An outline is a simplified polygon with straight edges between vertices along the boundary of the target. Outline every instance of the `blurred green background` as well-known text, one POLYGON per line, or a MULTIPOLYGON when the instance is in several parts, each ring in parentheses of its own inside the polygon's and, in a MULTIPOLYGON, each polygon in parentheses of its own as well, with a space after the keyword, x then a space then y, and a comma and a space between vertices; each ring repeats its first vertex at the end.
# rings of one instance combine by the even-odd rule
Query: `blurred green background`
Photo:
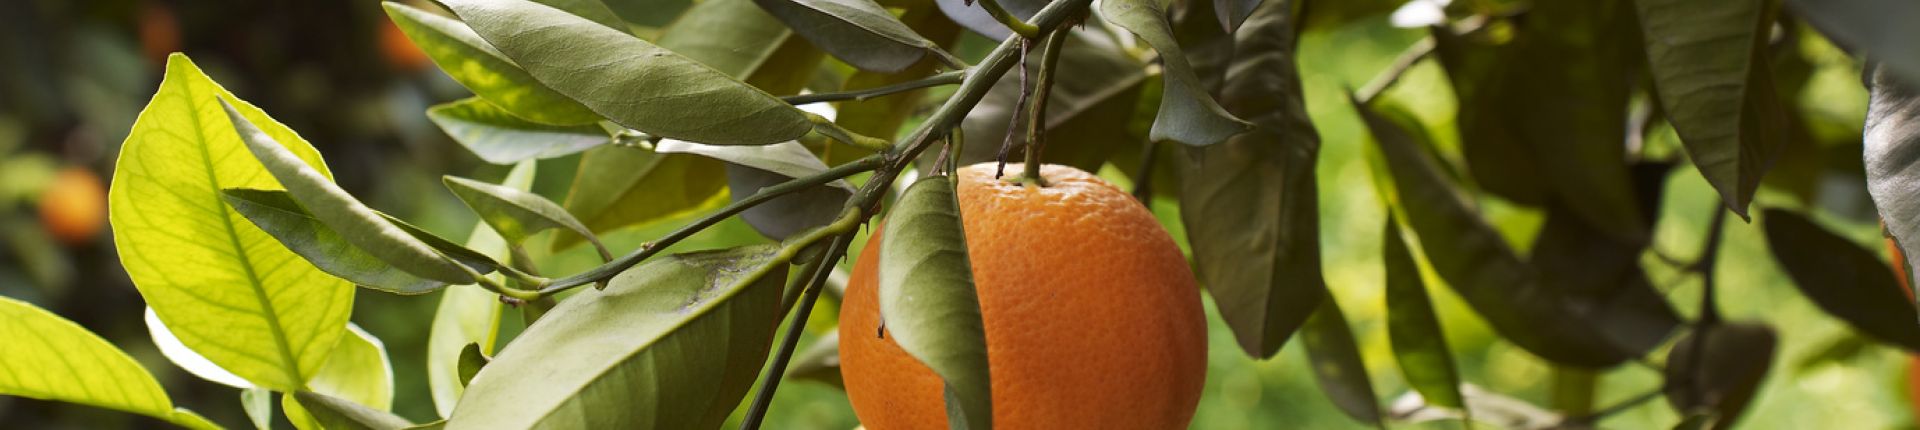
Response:
MULTIPOLYGON (((0 0, 0 294, 40 305, 73 320, 125 349, 156 374, 178 403, 229 427, 247 426, 237 390, 194 378, 167 362, 154 347, 141 320, 142 301, 117 262, 110 235, 56 232, 42 214, 50 186, 86 171, 105 182, 117 148, 160 78, 159 65, 167 52, 185 51, 225 86, 300 132, 325 155, 340 185, 374 206, 447 237, 465 237, 478 220, 438 184, 443 173, 497 181, 508 168, 483 163, 444 136, 422 113, 430 105, 467 96, 467 91, 437 71, 391 28, 376 1, 310 1, 0 0)), ((1758 225, 1735 222, 1729 227, 1719 268, 1723 313, 1732 320, 1759 319, 1773 323, 1783 341, 1772 371, 1741 426, 1754 429, 1913 428, 1905 354, 1859 337, 1801 297, 1773 261, 1758 225)), ((1361 153, 1369 138, 1341 92, 1363 85, 1426 32, 1392 27, 1383 14, 1305 34, 1299 58, 1310 110, 1324 141, 1319 168, 1325 277, 1353 325, 1383 404, 1407 393, 1386 339, 1379 250, 1384 213, 1361 153)), ((1762 190, 1761 206, 1815 207, 1818 221, 1875 250, 1882 249, 1859 163, 1859 131, 1866 105, 1857 62, 1809 32, 1796 49, 1809 66, 1810 86, 1792 97, 1818 139, 1813 151, 1786 155, 1821 178, 1810 193, 1762 190)), ((1237 347, 1210 304, 1209 377, 1193 429, 1359 428, 1320 393, 1297 342, 1271 360, 1251 360, 1237 347)), ((1494 336, 1458 299, 1430 276, 1449 339, 1469 383, 1544 406, 1549 400, 1554 368, 1494 336)), ((396 375, 396 412, 419 422, 435 418, 423 371, 426 334, 438 296, 398 296, 362 289, 352 320, 385 341, 396 375)), ((1697 172, 1684 165, 1670 173, 1655 247, 1642 260, 1652 279, 1685 314, 1696 309, 1700 281, 1661 258, 1693 259, 1718 198, 1697 172)), ((767 428, 845 430, 858 425, 842 392, 823 382, 792 380, 780 387, 767 428)), ((1457 163, 1453 94, 1440 69, 1429 62, 1418 65, 1386 96, 1414 112, 1457 163)), ((0 396, 0 428, 113 428, 161 425, 129 414, 0 396)), ((1600 374, 1596 405, 1603 407, 1658 389, 1661 378, 1653 366, 1630 364, 1600 374)), ((1483 198, 1481 208, 1516 243, 1526 244, 1542 215, 1483 198)), ((1678 418, 1656 399, 1599 422, 1605 428, 1665 428, 1678 418)), ((663 25, 685 1, 608 1, 623 16, 643 27, 663 25)), ((694 249, 765 241, 745 225, 733 220, 679 246, 694 249)), ((561 201, 578 158, 541 161, 536 191, 561 201)), ((696 214, 612 233, 607 239, 616 252, 633 249, 696 214)), ((595 256, 580 248, 536 257, 550 273, 565 273, 593 266, 595 256)), ((831 333, 838 308, 830 301, 815 309, 809 337, 831 333)), ((1647 155, 1672 154, 1677 143, 1670 129, 1658 128, 1644 143, 1647 155)), ((1175 203, 1164 199, 1152 205, 1178 240, 1182 236, 1175 203)), ((1120 168, 1110 165, 1101 175, 1126 184, 1120 168)), ((1457 428, 1456 423, 1429 423, 1420 427, 1457 428)))

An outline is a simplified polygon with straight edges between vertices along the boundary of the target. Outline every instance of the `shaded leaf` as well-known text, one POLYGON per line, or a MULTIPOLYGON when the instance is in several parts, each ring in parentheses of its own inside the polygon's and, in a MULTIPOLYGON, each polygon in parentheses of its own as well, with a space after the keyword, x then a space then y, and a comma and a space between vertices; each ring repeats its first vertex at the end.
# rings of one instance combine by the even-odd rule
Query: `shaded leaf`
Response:
MULTIPOLYGON (((323 271, 361 286, 402 294, 422 294, 444 287, 447 283, 415 276, 352 244, 299 205, 287 192, 275 190, 227 189, 222 196, 227 204, 280 243, 323 271)), ((474 269, 483 273, 492 271, 495 263, 488 261, 474 262, 474 269)))
POLYGON ((1250 125, 1229 113, 1217 103, 1201 85, 1199 78, 1189 65, 1179 44, 1175 42, 1165 6, 1157 0, 1115 0, 1102 3, 1103 16, 1140 37, 1160 53, 1163 67, 1164 90, 1158 112, 1149 136, 1152 141, 1173 140, 1187 145, 1200 146, 1212 145, 1249 129, 1250 125))
POLYGON ((944 383, 949 428, 986 429, 993 428, 986 337, 974 284, 953 181, 948 176, 930 176, 917 181, 904 192, 888 218, 888 233, 882 237, 878 294, 881 317, 888 335, 899 347, 939 375, 944 383))
MULTIPOLYGON (((1628 351, 1647 351, 1660 345, 1681 322, 1662 292, 1654 287, 1638 264, 1651 236, 1645 236, 1623 241, 1589 223, 1557 198, 1546 208, 1546 219, 1535 238, 1529 262, 1541 283, 1557 290, 1573 306, 1590 309, 1591 323, 1601 332, 1602 340, 1628 351)), ((1651 225, 1657 218, 1664 187, 1671 164, 1640 164, 1632 166, 1640 220, 1651 225)))
POLYGON ((0 332, 0 337, 8 340, 0 343, 0 395, 15 396, 80 404, 151 416, 186 428, 213 429, 220 427, 184 409, 175 408, 163 389, 150 373, 128 355, 105 340, 74 323, 45 310, 11 298, 0 297, 0 332))
POLYGON ((1920 314, 1902 290, 1891 269, 1870 250, 1822 228, 1800 215, 1782 209, 1765 209, 1763 222, 1768 243, 1776 260, 1791 278, 1802 294, 1824 311, 1845 321, 1856 330, 1884 342, 1888 342, 1913 351, 1920 351, 1920 314))
MULTIPOLYGON (((1372 134, 1379 150, 1373 153, 1377 180, 1393 184, 1377 184, 1392 205, 1395 215, 1411 226, 1433 268, 1498 334, 1526 350, 1554 362, 1589 367, 1606 367, 1637 356, 1645 351, 1612 342, 1594 342, 1598 339, 1610 339, 1600 320, 1610 315, 1630 315, 1654 312, 1646 309, 1586 306, 1570 301, 1565 291, 1543 284, 1532 268, 1522 261, 1493 227, 1465 205, 1437 165, 1402 126, 1381 116, 1356 100, 1355 105, 1372 134)), ((1623 305, 1645 305, 1630 301, 1623 305)))
MULTIPOLYGON (((987 13, 977 0, 933 0, 937 7, 944 15, 967 30, 994 40, 1004 40, 1014 35, 1011 30, 987 13)), ((1024 20, 1029 20, 1048 3, 1042 0, 999 0, 998 3, 1014 17, 1024 20)))
POLYGON ((935 43, 919 35, 880 5, 870 0, 755 0, 756 3, 782 20, 789 27, 816 46, 860 69, 881 72, 898 72, 929 54, 946 55, 935 43))
POLYGON ((470 279, 469 270, 398 228, 350 195, 262 131, 222 99, 221 104, 248 149, 287 190, 287 194, 324 224, 336 231, 342 239, 360 249, 413 275, 442 282, 462 282, 470 279))
POLYGON ((1920 4, 1901 0, 1785 0, 1786 5, 1838 45, 1859 56, 1866 56, 1882 64, 1905 81, 1920 82, 1920 55, 1915 55, 1911 49, 1913 40, 1920 40, 1920 28, 1911 24, 1920 21, 1920 4))
POLYGON ((772 260, 775 246, 757 246, 738 249, 656 257, 615 277, 604 291, 583 291, 554 308, 502 350, 472 380, 447 425, 454 428, 487 427, 526 428, 550 425, 645 429, 714 428, 720 424, 746 394, 766 357, 774 333, 786 263, 772 260))
POLYGON ((737 80, 716 69, 663 47, 526 0, 485 1, 475 0, 445 0, 446 4, 505 55, 526 67, 530 75, 619 124, 657 136, 718 144, 765 144, 795 139, 811 130, 812 124, 803 113, 777 98, 737 80))
POLYGON ((1298 0, 1306 3, 1302 8, 1302 31, 1335 31, 1355 22, 1392 12, 1410 0, 1298 0))
MULTIPOLYGON (((227 187, 278 188, 272 176, 246 153, 231 120, 218 108, 226 100, 237 100, 178 53, 168 59, 166 78, 121 148, 109 194, 109 216, 120 261, 145 300, 186 346, 203 353, 208 360, 256 385, 277 390, 297 390, 315 373, 344 331, 355 289, 314 267, 221 203, 221 190, 227 187)), ((326 180, 326 169, 317 152, 290 129, 272 120, 257 108, 242 103, 234 108, 294 155, 318 181, 326 180)))
POLYGON ((1241 26, 1265 0, 1213 0, 1213 8, 1220 23, 1228 34, 1234 34, 1241 26))
POLYGON ((595 246, 604 261, 611 261, 612 255, 596 236, 563 208, 539 195, 511 187, 491 184, 453 176, 444 176, 443 181, 466 205, 480 215, 483 221, 511 244, 519 244, 533 234, 552 228, 564 228, 583 236, 595 246))
POLYGON ((471 380, 491 360, 481 350, 480 344, 469 344, 461 349, 458 360, 457 370, 459 379, 461 384, 469 384, 471 380))
MULTIPOLYGON (((427 343, 426 369, 428 386, 436 410, 441 417, 450 416, 468 380, 459 371, 460 358, 466 345, 478 345, 481 352, 492 353, 498 343, 500 319, 506 306, 498 300, 495 294, 477 285, 457 285, 445 289, 436 308, 427 343)), ((507 242, 481 221, 475 225, 466 242, 469 247, 497 259, 509 258, 507 242)), ((530 161, 517 164, 502 182, 503 186, 521 190, 531 190, 538 164, 530 161)), ((496 282, 505 280, 499 274, 492 274, 496 282)))
POLYGON ((1431 404, 1458 409, 1464 408, 1465 402, 1459 390, 1462 382, 1453 357, 1419 271, 1395 221, 1389 218, 1384 232, 1383 261, 1385 268, 1386 300, 1388 335, 1395 356, 1408 384, 1431 404))
POLYGON ((396 415, 383 411, 374 409, 343 399, 307 391, 300 391, 292 394, 296 400, 323 428, 331 430, 394 430, 412 427, 412 423, 396 415))
POLYGON ((1680 339, 1669 354, 1665 375, 1666 384, 1663 390, 1670 405, 1683 415, 1708 414, 1716 418, 1696 428, 1730 428, 1757 391, 1772 362, 1778 338, 1769 326, 1752 323, 1726 323, 1708 326, 1680 339))
MULTIPOLYGON (((862 100, 848 100, 834 103, 836 123, 851 132, 868 136, 891 139, 898 137, 903 133, 903 126, 916 107, 921 106, 929 89, 917 89, 888 96, 862 100)), ((920 7, 907 9, 901 18, 911 29, 931 40, 951 46, 958 38, 960 31, 958 25, 933 8, 920 7)), ((897 73, 887 73, 856 71, 841 83, 838 90, 847 91, 874 88, 921 79, 931 75, 936 69, 938 62, 923 60, 897 73)), ((845 145, 828 145, 824 152, 829 165, 837 165, 870 154, 868 151, 845 145)), ((981 107, 976 104, 975 115, 981 107)))
POLYGON ((1381 426, 1381 411, 1356 342, 1345 318, 1335 300, 1325 300, 1302 327, 1302 338, 1316 378, 1322 390, 1334 404, 1349 416, 1364 423, 1376 426, 1381 426))
POLYGON ((596 125, 558 126, 547 125, 521 119, 481 98, 469 98, 430 107, 426 115, 454 140, 485 161, 496 164, 509 164, 527 160, 561 157, 610 143, 612 139, 605 130, 596 125))
POLYGON ((1672 0, 1634 0, 1641 20, 1648 63, 1665 114, 1684 143, 1694 164, 1719 192, 1727 208, 1744 217, 1762 176, 1784 148, 1784 113, 1780 110, 1766 59, 1766 36, 1773 22, 1766 0, 1710 1, 1672 0))
POLYGON ((1234 112, 1255 121, 1255 129, 1216 146, 1185 149, 1185 156, 1169 161, 1182 167, 1181 212, 1198 275, 1245 353, 1262 358, 1273 356, 1326 298, 1326 285, 1321 273, 1318 202, 1315 169, 1320 140, 1306 111, 1286 18, 1288 1, 1271 0, 1249 21, 1236 48, 1238 58, 1227 81, 1225 101, 1234 112))
POLYGON ((389 17, 403 33, 447 74, 481 98, 519 118, 538 123, 561 125, 588 125, 600 120, 600 116, 579 103, 540 82, 462 22, 440 15, 420 10, 402 3, 387 1, 382 3, 389 17))
MULTIPOLYGON (((1920 185, 1920 95, 1911 84, 1899 79, 1882 66, 1868 72, 1870 101, 1863 133, 1864 161, 1869 193, 1888 233, 1905 258, 1902 267, 1920 267, 1920 249, 1913 249, 1920 241, 1920 199, 1916 198, 1916 187, 1920 185)), ((1916 285, 1914 273, 1906 273, 1905 285, 1916 285)), ((1912 349, 1920 343, 1902 343, 1912 349)))
POLYGON ((828 333, 816 340, 809 346, 796 355, 793 364, 786 370, 785 377, 804 380, 812 380, 831 385, 844 390, 844 382, 841 375, 839 352, 839 335, 837 330, 828 333))

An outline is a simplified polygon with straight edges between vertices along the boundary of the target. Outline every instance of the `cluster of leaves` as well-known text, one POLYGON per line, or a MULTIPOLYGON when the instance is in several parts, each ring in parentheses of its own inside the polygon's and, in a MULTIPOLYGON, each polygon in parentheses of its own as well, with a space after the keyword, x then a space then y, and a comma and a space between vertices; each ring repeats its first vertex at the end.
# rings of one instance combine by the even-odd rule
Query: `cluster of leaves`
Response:
MULTIPOLYGON (((482 219, 462 245, 371 209, 335 185, 321 154, 292 130, 230 93, 177 53, 122 150, 110 194, 115 241, 123 263, 151 308, 148 323, 169 359, 204 378, 239 388, 256 425, 265 426, 277 391, 287 418, 302 428, 513 427, 709 428, 720 426, 762 379, 745 425, 755 427, 794 355, 800 330, 857 230, 889 199, 892 222, 881 259, 880 307, 895 341, 945 379, 953 427, 992 427, 986 350, 951 182, 942 170, 1023 149, 1029 158, 1083 167, 1130 166, 1141 197, 1176 196, 1199 277, 1246 354, 1266 359, 1299 332, 1322 386, 1344 412, 1367 423, 1435 415, 1380 408, 1348 322, 1321 275, 1316 132, 1305 106, 1294 50, 1299 33, 1394 7, 1396 2, 1079 0, 706 0, 661 29, 632 25, 597 0, 443 0, 445 13, 390 1, 383 7, 402 32, 475 97, 432 107, 427 117, 484 161, 517 166, 502 185, 448 176, 445 185, 482 219), (442 291, 427 355, 434 405, 446 420, 417 425, 391 414, 392 372, 382 343, 347 323, 357 286, 399 295, 442 291), (736 214, 775 243, 662 256, 667 247, 736 214), (606 264, 568 277, 545 278, 525 249, 538 236, 555 249, 590 243, 606 264), (653 243, 617 256, 596 234, 697 211, 707 214, 653 243), (581 164, 566 199, 558 203, 529 191, 536 160, 576 155, 581 164), (1003 40, 973 63, 952 53, 964 30, 1003 40), (508 341, 500 329, 509 305, 535 323, 508 341), (892 183, 917 162, 928 174, 894 196, 892 183), (926 111, 924 88, 957 84, 952 96, 926 111), (834 101, 832 119, 796 106, 834 101), (859 187, 846 178, 872 172, 859 187)), ((1859 52, 1898 52, 1902 23, 1920 8, 1860 0, 1833 7, 1751 0, 1584 0, 1453 3, 1400 67, 1351 98, 1376 143, 1368 149, 1376 186, 1391 209, 1383 247, 1389 338, 1406 379, 1437 414, 1532 426, 1591 419, 1527 409, 1471 388, 1458 373, 1425 283, 1440 279, 1506 340, 1557 365, 1586 369, 1613 367, 1667 347, 1665 397, 1695 425, 1728 426, 1768 372, 1776 339, 1764 322, 1722 322, 1713 308, 1712 266, 1722 222, 1716 221, 1697 264, 1708 296, 1689 325, 1641 269, 1675 157, 1661 158, 1640 145, 1654 122, 1672 127, 1692 165, 1723 198, 1714 212, 1746 218, 1767 173, 1808 137, 1785 96, 1804 86, 1805 76, 1778 72, 1804 22, 1859 52), (1386 91, 1401 71, 1428 56, 1444 67, 1460 103, 1458 154, 1448 153, 1386 91), (1496 200, 1545 214, 1530 244, 1495 229, 1476 209, 1478 199, 1496 200)), ((0 301, 11 340, 0 346, 0 393, 83 403, 149 415, 190 428, 216 426, 171 404, 150 375, 112 346, 63 319, 18 302, 0 301), (58 381, 21 377, 49 370, 73 375, 58 381)), ((1776 258, 1813 302, 1877 339, 1920 350, 1915 310, 1878 257, 1790 209, 1766 208, 1761 217, 1776 258)), ((1916 94, 1901 83, 1920 77, 1920 57, 1888 57, 1868 70, 1873 97, 1865 138, 1870 189, 1895 240, 1920 233, 1920 203, 1910 197, 1916 94)), ((801 356, 793 376, 829 375, 830 337, 801 356)))

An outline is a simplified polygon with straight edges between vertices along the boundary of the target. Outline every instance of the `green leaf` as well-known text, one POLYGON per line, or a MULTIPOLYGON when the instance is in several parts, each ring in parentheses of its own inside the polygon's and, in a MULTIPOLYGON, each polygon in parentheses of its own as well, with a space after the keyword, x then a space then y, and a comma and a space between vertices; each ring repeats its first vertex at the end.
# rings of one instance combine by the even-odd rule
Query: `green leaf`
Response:
POLYGON ((1315 171, 1320 139, 1307 114, 1292 48, 1292 32, 1286 20, 1288 2, 1272 0, 1247 22, 1243 41, 1235 45, 1235 73, 1226 78, 1225 103, 1235 113, 1254 120, 1255 129, 1214 146, 1184 148, 1185 156, 1171 161, 1182 168, 1180 207, 1197 274, 1242 348, 1250 357, 1271 358, 1326 298, 1326 285, 1321 271, 1318 199, 1315 171))
POLYGON ((414 425, 405 419, 391 413, 367 407, 351 401, 309 391, 300 391, 293 394, 294 398, 321 427, 330 430, 396 430, 410 427, 414 425))
MULTIPOLYGON (((422 278, 408 273, 354 245, 308 212, 286 192, 274 190, 228 189, 221 195, 228 205, 289 249, 327 273, 365 287, 402 294, 419 294, 433 291, 445 286, 444 282, 422 278)), ((495 263, 487 260, 469 263, 479 272, 491 272, 495 263)), ((402 230, 412 234, 417 231, 402 230)))
POLYGON ((1542 206, 1555 201, 1566 205, 1590 223, 1626 242, 1645 236, 1649 226, 1639 218, 1626 165, 1625 142, 1632 78, 1643 55, 1633 11, 1627 0, 1539 3, 1516 25, 1511 42, 1495 46, 1457 35, 1445 28, 1435 28, 1436 53, 1449 74, 1460 100, 1458 123, 1463 154, 1476 183, 1495 194, 1525 205, 1542 206))
MULTIPOLYGON (((905 122, 924 101, 929 89, 917 89, 888 96, 861 100, 847 100, 834 103, 835 122, 851 132, 874 137, 893 139, 902 135, 905 122)), ((841 83, 838 89, 844 91, 868 89, 917 80, 930 76, 936 71, 938 62, 920 61, 897 73, 882 73, 856 70, 841 83)), ((958 25, 933 8, 919 7, 907 9, 900 19, 916 32, 931 40, 952 46, 960 34, 958 25)), ((870 152, 845 145, 829 145, 825 150, 825 157, 830 165, 836 165, 870 154, 870 152)))
MULTIPOLYGON (((601 147, 585 153, 563 206, 594 232, 605 232, 627 226, 658 220, 700 209, 716 199, 725 186, 721 163, 708 158, 684 154, 662 154, 646 149, 622 147, 601 147)), ((559 249, 581 241, 583 237, 564 233, 556 237, 553 247, 559 249)))
POLYGON ((444 176, 443 181, 466 205, 480 215, 483 221, 507 240, 509 244, 519 244, 531 235, 553 228, 564 228, 583 236, 595 246, 604 261, 611 261, 612 255, 593 233, 560 206, 536 194, 501 185, 496 185, 453 176, 444 176))
POLYGON ((785 25, 749 0, 713 0, 700 2, 674 21, 658 39, 658 46, 677 53, 736 79, 745 81, 770 60, 792 33, 785 25))
MULTIPOLYGON (((1093 31, 1078 31, 1071 34, 1058 61, 1056 76, 1071 76, 1075 78, 1057 80, 1051 90, 1045 118, 1043 162, 1069 165, 1088 171, 1096 171, 1119 151, 1137 151, 1138 137, 1119 125, 1131 119, 1148 77, 1145 64, 1127 54, 1112 38, 1093 31)), ((958 162, 962 165, 995 160, 1012 124, 1016 124, 1012 139, 1016 146, 1026 145, 1025 124, 1029 122, 1025 106, 1020 105, 1021 80, 1016 77, 1000 80, 961 123, 966 141, 958 162)), ((1028 63, 1029 71, 1037 74, 1039 61, 1028 63)))
POLYGON ((251 422, 257 430, 271 430, 271 424, 273 420, 272 392, 262 388, 255 387, 242 389, 240 393, 240 399, 245 412, 251 422))
POLYGON ((1716 418, 1698 428, 1730 428, 1756 393, 1771 365, 1778 341, 1774 330, 1762 323, 1726 323, 1706 326, 1678 340, 1668 357, 1663 391, 1670 405, 1683 415, 1708 414, 1716 418))
MULTIPOLYGON (((247 155, 233 124, 218 106, 233 97, 201 72, 183 55, 170 56, 165 79, 122 146, 109 194, 109 216, 121 262, 146 301, 188 347, 203 353, 209 360, 254 384, 276 390, 298 389, 315 373, 341 335, 352 306, 354 287, 315 268, 230 209, 221 200, 221 190, 228 187, 279 188, 260 164, 247 155)), ((295 133, 244 102, 234 109, 263 128, 313 174, 312 180, 324 181, 327 173, 318 153, 295 133)))
POLYGON ((471 0, 446 0, 447 4, 481 35, 542 82, 622 125, 657 136, 718 144, 764 144, 793 140, 813 128, 805 114, 783 101, 690 58, 632 36, 526 0, 489 1, 471 0))
POLYGON ((949 56, 933 42, 916 33, 883 7, 871 0, 754 0, 757 4, 779 18, 789 27, 816 46, 860 69, 888 73, 899 72, 929 54, 949 56))
POLYGON ((1648 62, 1664 113, 1684 143, 1694 164, 1720 193, 1727 208, 1744 217, 1762 176, 1785 147, 1784 115, 1775 97, 1767 55, 1766 37, 1774 22, 1766 0, 1707 1, 1685 0, 1634 0, 1641 19, 1648 62))
POLYGON ((384 411, 390 409, 393 401, 394 387, 392 366, 383 342, 354 324, 349 324, 346 330, 353 335, 343 337, 335 347, 318 373, 310 380, 306 389, 333 397, 348 400, 373 409, 384 411))
POLYGON ((289 195, 317 219, 337 232, 342 239, 358 248, 411 274, 436 281, 455 283, 471 280, 470 270, 400 229, 344 191, 253 124, 230 104, 222 100, 221 104, 247 148, 286 189, 289 195))
MULTIPOLYGON (((989 14, 975 0, 933 0, 939 11, 960 26, 990 39, 1003 40, 1013 36, 1013 32, 989 14)), ((998 4, 1004 8, 1014 17, 1024 20, 1031 19, 1048 2, 1041 0, 999 0, 998 4)))
MULTIPOLYGON (((460 373, 459 364, 463 349, 468 345, 478 345, 482 352, 494 352, 498 339, 498 328, 504 307, 495 294, 475 285, 458 285, 445 289, 435 312, 428 338, 426 366, 428 385, 436 409, 441 417, 450 416, 466 385, 467 379, 460 373)), ((482 222, 476 224, 467 240, 468 246, 493 257, 503 259, 509 256, 507 241, 482 222)), ((501 184, 520 190, 530 190, 535 177, 537 163, 528 161, 517 164, 501 184)), ((493 274, 496 281, 504 280, 499 274, 493 274)))
POLYGON ((434 106, 427 110, 428 117, 454 140, 487 162, 497 164, 510 164, 525 160, 555 158, 576 153, 611 143, 611 136, 598 125, 554 126, 524 120, 482 98, 469 98, 434 106))
POLYGON ((600 0, 533 0, 542 4, 553 7, 579 17, 584 18, 612 29, 624 32, 628 32, 628 25, 605 4, 600 0))
MULTIPOLYGON (((1920 199, 1915 198, 1912 185, 1920 182, 1920 95, 1910 83, 1899 79, 1882 66, 1868 71, 1870 100, 1863 134, 1864 162, 1869 192, 1886 230, 1905 256, 1904 267, 1920 267, 1920 233, 1920 199)), ((1908 270, 1905 285, 1920 285, 1914 271, 1908 270)), ((1920 343, 1907 344, 1911 349, 1920 343)))
MULTIPOLYGON (((1356 22, 1387 14, 1409 2, 1405 0, 1295 0, 1307 3, 1301 7, 1303 31, 1336 31, 1356 22)), ((1479 1, 1470 4, 1478 5, 1479 1)))
POLYGON ((537 123, 559 125, 589 125, 601 119, 598 114, 542 83, 460 21, 414 8, 402 3, 389 1, 382 3, 389 17, 403 33, 448 75, 483 99, 517 117, 537 123))
POLYGON ((1920 4, 1902 0, 1785 0, 1797 17, 1803 18, 1835 43, 1856 54, 1865 53, 1905 81, 1920 82, 1920 55, 1914 55, 1910 49, 1914 40, 1920 40, 1920 28, 1911 24, 1920 21, 1920 4))
POLYGON ((839 353, 839 335, 837 329, 822 336, 795 356, 784 377, 791 379, 812 380, 831 385, 844 390, 844 382, 841 375, 839 353))
POLYGON ((201 379, 244 390, 259 388, 252 383, 211 362, 205 357, 189 348, 162 322, 152 308, 148 307, 145 311, 144 320, 151 338, 158 350, 174 365, 201 379))
POLYGON ((1856 330, 1879 340, 1895 344, 1912 351, 1920 351, 1920 315, 1889 267, 1872 251, 1822 228, 1800 215, 1782 209, 1765 209, 1763 221, 1767 239, 1775 259, 1792 279, 1802 294, 1824 311, 1845 321, 1856 330))
POLYGON ((166 393, 150 373, 118 348, 80 326, 43 309, 11 298, 0 298, 0 333, 0 360, 0 395, 75 403, 151 416, 183 427, 197 429, 216 429, 220 427, 186 410, 174 407, 166 393))
MULTIPOLYGON (((825 171, 829 167, 797 141, 759 146, 730 146, 708 145, 676 140, 665 140, 655 145, 656 152, 697 154, 729 163, 726 168, 731 200, 738 201, 747 198, 762 188, 825 171)), ((825 185, 813 187, 767 201, 742 213, 741 218, 765 236, 778 240, 829 223, 841 213, 844 204, 856 190, 846 180, 836 180, 825 185)))
MULTIPOLYGON (((1564 290, 1546 285, 1489 224, 1465 204, 1436 164, 1405 129, 1356 100, 1353 104, 1373 135, 1379 150, 1373 154, 1376 180, 1392 184, 1376 184, 1392 204, 1395 216, 1406 221, 1418 238, 1432 267, 1498 334, 1526 350, 1554 362, 1589 367, 1607 367, 1638 356, 1645 351, 1596 340, 1611 339, 1598 321, 1623 312, 1629 315, 1652 311, 1638 308, 1617 309, 1611 306, 1584 306, 1569 300, 1564 290)), ((1637 302, 1628 302, 1622 305, 1645 305, 1637 302)))
POLYGON ((1383 259, 1385 268, 1387 332, 1395 356, 1408 384, 1431 404, 1459 409, 1466 405, 1459 388, 1462 382, 1453 356, 1419 271, 1395 221, 1389 217, 1384 233, 1383 259))
POLYGON ((462 384, 470 383, 471 379, 491 360, 481 351, 479 343, 469 344, 465 347, 461 349, 457 367, 458 375, 462 384))
POLYGON ((564 301, 509 344, 472 381, 447 425, 454 428, 484 427, 519 428, 558 426, 593 428, 658 429, 716 428, 746 394, 765 360, 776 326, 787 263, 772 260, 777 247, 765 245, 728 250, 656 257, 615 277, 604 291, 584 291, 564 301))
POLYGON ((1370 425, 1381 426, 1381 411, 1362 357, 1345 317, 1334 300, 1324 300, 1302 328, 1302 336, 1317 382, 1331 401, 1350 417, 1370 425))
POLYGON ((949 428, 990 429, 993 425, 986 340, 953 182, 946 176, 929 176, 916 182, 904 192, 888 218, 888 230, 882 241, 880 257, 879 306, 884 327, 895 344, 939 375, 944 382, 949 428))
POLYGON ((1171 140, 1194 146, 1205 146, 1215 144, 1248 130, 1251 126, 1228 112, 1217 103, 1201 85, 1198 77, 1189 65, 1181 48, 1175 41, 1163 0, 1115 0, 1102 3, 1103 16, 1140 37, 1161 54, 1165 84, 1160 106, 1149 137, 1153 141, 1171 140))
MULTIPOLYGON (((1547 206, 1545 222, 1535 237, 1529 262, 1541 283, 1559 291, 1571 305, 1595 310, 1591 324, 1601 331, 1602 340, 1630 351, 1648 351, 1660 345, 1682 323, 1662 292, 1654 288, 1639 264, 1651 236, 1644 236, 1631 241, 1622 241, 1593 225, 1566 205, 1554 203, 1547 206)), ((1632 167, 1641 219, 1650 225, 1656 220, 1670 166, 1666 164, 1639 164, 1632 167)))
POLYGON ((1234 34, 1240 29, 1242 25, 1266 0, 1213 0, 1213 8, 1221 24, 1228 34, 1234 34))

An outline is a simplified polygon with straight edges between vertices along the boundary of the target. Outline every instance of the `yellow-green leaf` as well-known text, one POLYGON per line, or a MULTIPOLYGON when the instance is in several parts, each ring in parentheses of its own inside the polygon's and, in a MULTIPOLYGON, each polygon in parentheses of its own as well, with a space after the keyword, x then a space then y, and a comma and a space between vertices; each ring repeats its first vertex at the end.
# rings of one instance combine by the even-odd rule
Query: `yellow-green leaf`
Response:
MULTIPOLYGON (((458 285, 445 289, 435 314, 428 340, 427 351, 427 378, 434 405, 441 417, 450 416, 466 385, 458 370, 458 362, 465 345, 478 344, 483 352, 495 351, 499 322, 504 305, 498 301, 496 295, 476 285, 458 285)), ((507 244, 501 236, 480 221, 474 228, 467 241, 469 247, 493 257, 503 259, 509 254, 507 244)), ((509 173, 501 185, 522 190, 530 189, 536 172, 536 162, 522 162, 509 173)), ((498 281, 501 275, 491 275, 498 281)))
POLYGON ((118 348, 80 326, 43 309, 10 298, 0 297, 0 340, 0 378, 0 394, 89 405, 155 417, 187 428, 214 429, 219 427, 188 411, 174 407, 166 393, 150 373, 118 348))
POLYGON ((483 99, 519 118, 538 123, 557 125, 584 125, 599 121, 600 116, 577 102, 541 83, 460 21, 395 2, 385 2, 383 6, 396 26, 437 65, 451 77, 483 99))

